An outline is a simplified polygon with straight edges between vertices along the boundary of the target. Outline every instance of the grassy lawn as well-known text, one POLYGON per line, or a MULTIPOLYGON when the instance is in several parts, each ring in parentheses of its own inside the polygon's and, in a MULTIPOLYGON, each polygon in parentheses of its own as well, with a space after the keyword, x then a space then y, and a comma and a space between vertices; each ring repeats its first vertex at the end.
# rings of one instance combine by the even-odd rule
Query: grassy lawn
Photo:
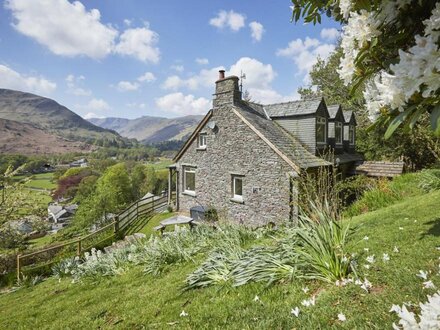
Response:
POLYGON ((49 235, 47 235, 42 237, 34 239, 28 241, 29 243, 29 247, 30 249, 34 249, 42 247, 51 243, 52 239, 55 236, 49 235))
MULTIPOLYGON (((157 233, 153 228, 159 225, 162 220, 172 217, 172 216, 176 214, 172 212, 167 212, 163 213, 160 213, 153 216, 146 224, 142 229, 137 232, 139 232, 149 236, 152 234, 156 234, 157 233)), ((174 230, 174 228, 171 228, 171 226, 165 230, 174 230)))
MULTIPOLYGON (((167 328, 190 329, 388 329, 398 318, 389 311, 393 304, 426 301, 426 294, 432 294, 435 290, 423 288, 423 280, 416 276, 419 270, 431 271, 430 278, 436 286, 440 287, 439 264, 440 251, 435 248, 440 245, 440 211, 438 207, 440 191, 428 194, 409 198, 394 205, 346 220, 358 228, 349 250, 358 254, 360 278, 366 277, 374 286, 369 294, 356 285, 341 287, 320 282, 301 280, 274 285, 268 288, 260 284, 252 284, 236 288, 225 286, 183 292, 181 288, 187 275, 196 269, 205 257, 198 258, 193 262, 174 266, 172 270, 158 277, 144 274, 142 267, 132 267, 120 276, 103 278, 97 282, 72 283, 70 279, 59 281, 51 278, 31 288, 25 288, 13 293, 0 295, 0 322, 2 329, 64 329, 68 328, 101 329, 160 329, 167 328), (310 298, 311 294, 316 294, 316 306, 306 307, 301 305, 302 300, 310 298), (375 255, 377 261, 368 269, 364 268, 366 256, 375 255), (298 305, 301 311, 298 318, 291 315, 290 310, 298 305), (346 322, 338 321, 337 314, 342 312, 347 318, 346 322), (391 258, 387 263, 382 260, 383 253, 388 253, 391 258), (179 316, 183 309, 189 314, 185 317, 179 316), (302 292, 305 285, 311 290, 307 293, 302 292), (260 300, 254 301, 256 294, 260 300), (395 246, 400 250, 393 252, 395 246)), ((151 233, 151 228, 166 214, 160 214, 143 229, 143 233, 151 233)))
POLYGON ((55 189, 57 185, 53 182, 53 173, 43 173, 41 174, 37 174, 33 176, 31 180, 27 181, 24 185, 29 188, 32 188, 50 190, 55 189))

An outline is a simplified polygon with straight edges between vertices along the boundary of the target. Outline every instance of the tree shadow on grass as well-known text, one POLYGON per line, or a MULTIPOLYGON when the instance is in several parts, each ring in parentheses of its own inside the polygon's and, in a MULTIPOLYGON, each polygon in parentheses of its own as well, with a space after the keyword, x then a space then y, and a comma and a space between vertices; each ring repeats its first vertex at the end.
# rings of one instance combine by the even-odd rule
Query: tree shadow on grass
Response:
POLYGON ((440 236, 440 218, 438 218, 426 223, 426 225, 429 225, 430 227, 426 232, 422 234, 422 239, 427 236, 440 236))

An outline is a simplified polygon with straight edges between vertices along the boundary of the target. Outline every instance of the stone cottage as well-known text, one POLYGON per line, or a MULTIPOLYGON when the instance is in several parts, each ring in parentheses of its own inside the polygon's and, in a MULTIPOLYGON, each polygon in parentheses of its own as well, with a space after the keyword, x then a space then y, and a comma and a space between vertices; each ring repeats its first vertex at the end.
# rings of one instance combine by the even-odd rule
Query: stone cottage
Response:
MULTIPOLYGON (((331 145, 329 141, 329 129, 330 115, 325 102, 322 98, 267 105, 263 105, 242 100, 242 94, 239 88, 239 78, 235 76, 226 77, 221 69, 216 85, 212 108, 200 123, 174 158, 175 164, 170 166, 169 183, 169 191, 174 191, 176 198, 176 207, 179 211, 188 212, 192 207, 215 208, 220 215, 235 222, 255 226, 280 222, 296 218, 295 200, 298 193, 296 179, 301 171, 311 171, 323 166, 332 166, 333 162, 328 161, 320 157, 331 145)), ((340 148, 338 156, 338 165, 344 163, 349 153, 340 148)), ((349 163, 353 163, 358 156, 352 151, 349 163)), ((343 114, 339 115, 335 119, 345 122, 343 114)))

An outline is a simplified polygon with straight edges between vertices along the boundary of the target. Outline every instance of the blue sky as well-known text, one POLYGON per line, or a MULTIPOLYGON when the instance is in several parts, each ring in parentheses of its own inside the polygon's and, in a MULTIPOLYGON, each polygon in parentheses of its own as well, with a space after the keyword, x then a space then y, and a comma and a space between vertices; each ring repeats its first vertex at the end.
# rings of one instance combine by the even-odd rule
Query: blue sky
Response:
POLYGON ((219 68, 225 68, 227 75, 245 72, 244 90, 248 90, 253 100, 263 103, 281 102, 298 98, 297 88, 307 84, 307 73, 318 55, 325 58, 334 48, 341 27, 329 19, 324 19, 322 24, 317 26, 291 23, 290 0, 267 1, 263 0, 242 1, 222 0, 153 1, 131 0, 84 0, 75 2, 66 0, 1 0, 0 13, 0 88, 8 88, 31 92, 52 98, 84 117, 114 117, 135 118, 146 115, 169 117, 206 113, 209 109, 219 68))

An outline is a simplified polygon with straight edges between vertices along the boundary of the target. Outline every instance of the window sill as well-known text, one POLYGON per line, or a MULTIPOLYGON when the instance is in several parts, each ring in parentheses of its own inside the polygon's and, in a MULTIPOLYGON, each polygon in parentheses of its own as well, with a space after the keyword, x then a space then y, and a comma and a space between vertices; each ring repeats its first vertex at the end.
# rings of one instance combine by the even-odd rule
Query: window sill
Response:
POLYGON ((190 196, 195 197, 197 196, 195 192, 193 191, 183 191, 182 193, 183 195, 187 195, 190 196))
POLYGON ((206 151, 207 148, 205 147, 198 147, 197 146, 196 151, 206 151))
POLYGON ((244 204, 244 202, 243 198, 235 197, 229 199, 231 200, 229 201, 240 204, 244 204))

